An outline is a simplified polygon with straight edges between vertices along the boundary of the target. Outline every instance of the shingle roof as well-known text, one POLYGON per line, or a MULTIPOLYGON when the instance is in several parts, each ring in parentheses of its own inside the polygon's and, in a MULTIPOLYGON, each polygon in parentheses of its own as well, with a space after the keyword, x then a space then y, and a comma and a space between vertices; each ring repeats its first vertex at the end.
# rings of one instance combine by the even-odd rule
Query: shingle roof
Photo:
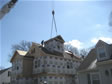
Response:
POLYGON ((10 61, 11 63, 14 58, 16 53, 17 53, 21 56, 25 56, 27 53, 27 51, 20 50, 16 50, 10 61))
POLYGON ((81 64, 77 70, 79 71, 88 70, 92 69, 96 67, 96 61, 97 63, 96 57, 96 53, 95 49, 92 49, 89 53, 88 55, 81 64))
MULTIPOLYGON (((85 71, 90 70, 91 70, 98 67, 97 66, 96 64, 97 62, 97 54, 95 48, 91 50, 88 55, 81 64, 77 70, 78 72, 83 71, 87 70, 85 71)), ((99 40, 97 44, 96 43, 96 47, 99 45, 107 44, 108 45, 112 48, 112 44, 108 44, 103 41, 99 40)), ((106 61, 104 60, 100 62, 106 61)), ((110 59, 106 60, 107 61, 110 59)), ((99 62, 99 61, 98 60, 98 62, 99 62)))
POLYGON ((65 42, 63 38, 62 39, 61 35, 59 35, 46 41, 43 43, 46 43, 54 39, 57 40, 61 41, 63 44, 65 42))
POLYGON ((10 68, 5 68, 7 69, 0 70, 0 75, 9 69, 10 68))
POLYGON ((57 52, 56 51, 52 52, 51 52, 41 45, 37 43, 34 43, 33 41, 33 45, 34 45, 40 49, 40 50, 46 54, 48 54, 62 57, 72 59, 81 60, 81 58, 72 54, 72 53, 68 51, 63 53, 57 52))
POLYGON ((51 52, 44 47, 40 46, 39 47, 43 52, 47 54, 56 55, 63 56, 63 54, 55 51, 53 52, 51 52))

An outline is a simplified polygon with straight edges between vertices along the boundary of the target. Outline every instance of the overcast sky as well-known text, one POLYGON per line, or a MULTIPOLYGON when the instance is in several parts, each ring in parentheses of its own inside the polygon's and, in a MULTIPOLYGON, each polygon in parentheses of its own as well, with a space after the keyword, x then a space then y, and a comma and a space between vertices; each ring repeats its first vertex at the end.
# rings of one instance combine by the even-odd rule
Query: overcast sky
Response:
MULTIPOLYGON (((16 5, 0 22, 0 36, 1 40, 0 51, 0 66, 8 67, 12 65, 8 62, 8 54, 11 53, 11 45, 19 43, 22 40, 31 41, 39 43, 43 40, 46 40, 50 38, 51 24, 52 19, 52 15, 51 13, 53 7, 55 10, 55 16, 58 32, 58 34, 62 35, 62 36, 66 42, 66 44, 70 44, 78 48, 78 49, 91 47, 91 46, 95 45, 98 40, 101 39, 108 43, 112 43, 112 32, 111 30, 112 28, 108 25, 109 21, 109 16, 112 10, 112 1, 105 1, 107 0, 100 1, 102 0, 96 1, 91 0, 89 1, 83 1, 85 0, 79 1, 56 1, 53 3, 50 1, 23 0, 19 0, 16 5)), ((53 31, 53 36, 57 35, 56 34, 54 30, 53 31)))

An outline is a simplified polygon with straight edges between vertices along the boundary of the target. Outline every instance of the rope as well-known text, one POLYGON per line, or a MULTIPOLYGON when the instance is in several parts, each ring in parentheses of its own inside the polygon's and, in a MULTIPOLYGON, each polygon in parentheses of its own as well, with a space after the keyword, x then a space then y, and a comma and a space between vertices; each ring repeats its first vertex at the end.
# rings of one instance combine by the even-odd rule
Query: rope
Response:
POLYGON ((52 19, 51 32, 51 39, 52 37, 53 25, 54 22, 56 34, 57 36, 57 29, 56 22, 54 14, 55 14, 55 11, 53 9, 52 14, 53 15, 52 19))
POLYGON ((57 28, 55 18, 54 16, 54 21, 56 33, 57 36, 57 28))
POLYGON ((53 17, 52 19, 51 29, 51 33, 50 37, 52 38, 52 34, 53 28, 53 17))

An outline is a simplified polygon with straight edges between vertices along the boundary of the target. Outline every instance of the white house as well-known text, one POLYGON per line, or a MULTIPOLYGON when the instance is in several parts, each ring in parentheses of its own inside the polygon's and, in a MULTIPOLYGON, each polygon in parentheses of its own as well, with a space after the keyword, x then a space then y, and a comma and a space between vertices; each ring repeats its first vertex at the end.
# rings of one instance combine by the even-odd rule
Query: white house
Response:
POLYGON ((7 68, 7 69, 0 70, 0 84, 12 84, 10 83, 11 75, 11 68, 7 68))
POLYGON ((63 38, 59 35, 46 41, 42 43, 42 45, 36 43, 32 43, 32 46, 28 52, 17 50, 11 60, 12 64, 12 72, 11 83, 14 84, 39 84, 47 82, 45 83, 49 84, 76 84, 75 77, 76 79, 76 70, 80 64, 81 63, 81 59, 73 54, 74 53, 69 52, 65 52, 64 49, 64 42, 63 38))
POLYGON ((79 81, 80 84, 112 84, 112 44, 108 44, 100 40, 99 40, 94 49, 91 50, 88 55, 85 59, 81 64, 78 69, 78 73, 79 81))

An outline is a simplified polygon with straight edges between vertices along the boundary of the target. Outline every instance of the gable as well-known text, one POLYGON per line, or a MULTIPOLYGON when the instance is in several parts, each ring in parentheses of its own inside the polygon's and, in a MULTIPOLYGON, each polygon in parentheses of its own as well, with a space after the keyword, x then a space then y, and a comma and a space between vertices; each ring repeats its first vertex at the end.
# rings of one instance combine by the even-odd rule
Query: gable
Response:
POLYGON ((35 43, 33 42, 31 47, 26 55, 29 56, 40 56, 45 55, 45 54, 41 48, 42 48, 42 45, 41 45, 37 43, 35 43))
POLYGON ((102 47, 106 45, 108 45, 108 44, 101 40, 99 40, 96 45, 95 47, 97 48, 98 47, 102 47))
POLYGON ((59 35, 46 41, 43 43, 48 43, 50 41, 55 40, 59 41, 63 43, 65 42, 63 38, 62 39, 61 35, 59 35))
POLYGON ((18 51, 15 51, 15 52, 10 61, 11 62, 12 62, 17 59, 21 59, 24 55, 25 56, 22 52, 22 54, 18 53, 18 51))

